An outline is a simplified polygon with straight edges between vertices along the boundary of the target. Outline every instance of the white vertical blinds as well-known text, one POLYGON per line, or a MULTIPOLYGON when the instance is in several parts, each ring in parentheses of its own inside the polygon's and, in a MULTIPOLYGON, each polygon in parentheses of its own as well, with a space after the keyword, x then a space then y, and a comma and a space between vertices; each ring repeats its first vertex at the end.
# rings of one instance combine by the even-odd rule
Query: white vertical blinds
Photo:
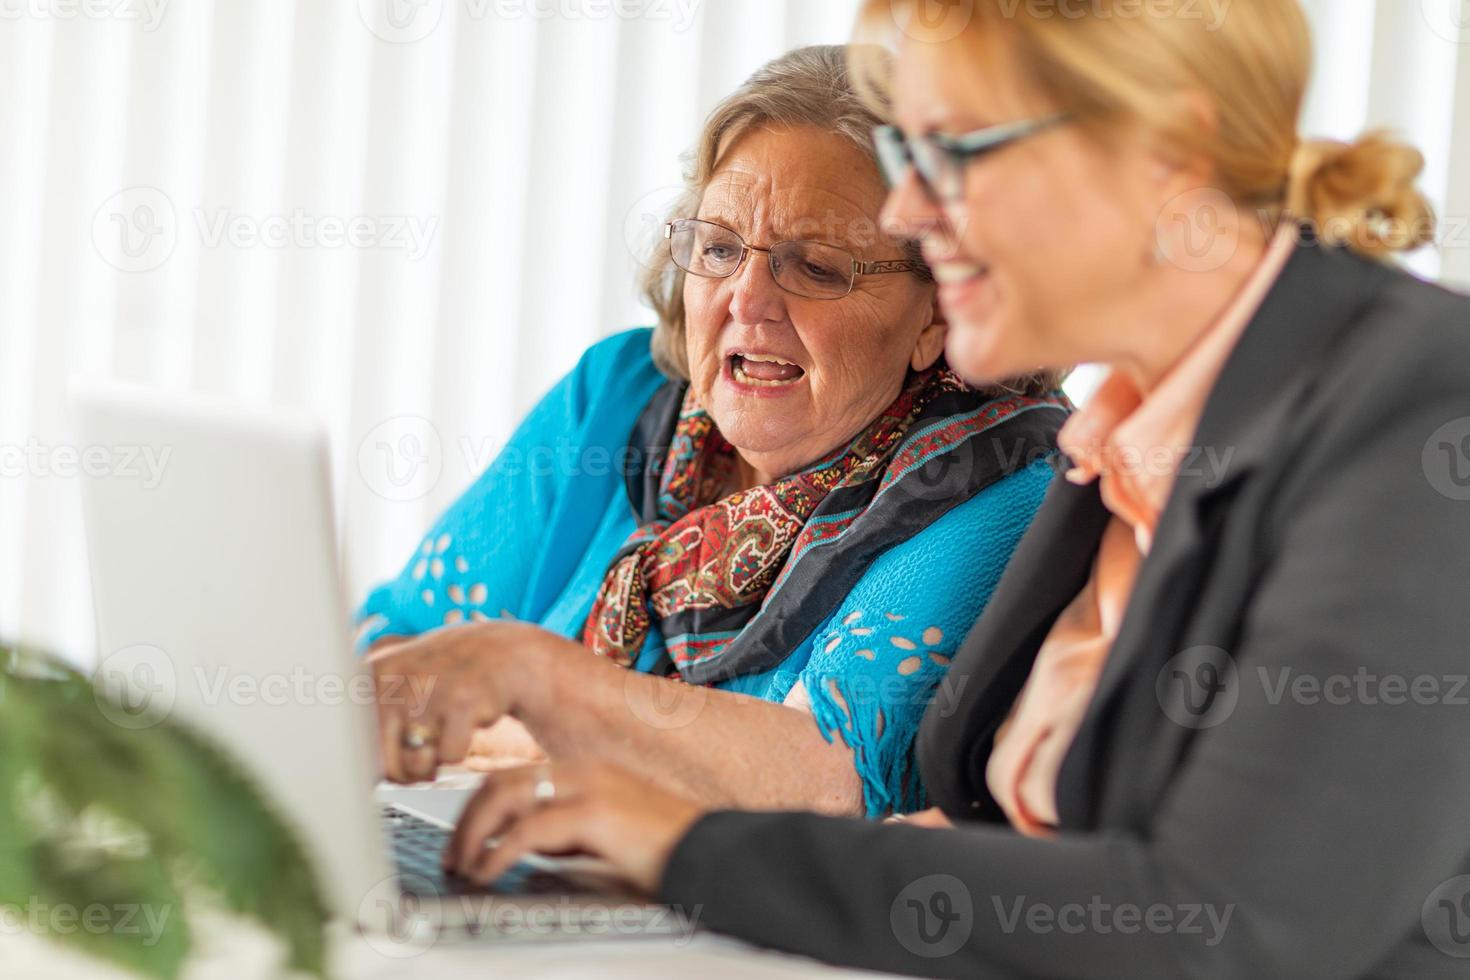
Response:
MULTIPOLYGON (((507 438, 518 416, 599 335, 649 319, 634 291, 638 255, 705 112, 760 63, 797 44, 844 41, 857 0, 333 0, 133 0, 94 7, 55 0, 18 0, 0 10, 0 173, 0 637, 45 643, 84 663, 95 655, 76 483, 64 460, 75 447, 65 408, 66 378, 77 373, 199 389, 307 412, 325 420, 333 437, 338 497, 353 594, 396 567, 432 515, 451 501, 507 438), (372 463, 379 448, 435 455, 414 485, 397 487, 372 463)), ((1309 0, 1321 58, 1304 125, 1307 133, 1347 137, 1370 125, 1390 125, 1419 144, 1431 159, 1425 185, 1447 218, 1448 243, 1413 260, 1419 273, 1470 286, 1470 232, 1459 226, 1470 202, 1470 12, 1460 0, 1309 0)), ((200 542, 199 573, 227 559, 200 542)))

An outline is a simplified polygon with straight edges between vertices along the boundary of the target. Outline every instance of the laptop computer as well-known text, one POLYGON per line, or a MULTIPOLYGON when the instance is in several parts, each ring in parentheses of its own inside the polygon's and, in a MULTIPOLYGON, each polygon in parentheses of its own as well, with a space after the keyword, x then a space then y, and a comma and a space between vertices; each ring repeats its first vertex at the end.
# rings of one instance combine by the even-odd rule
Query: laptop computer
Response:
POLYGON ((688 934, 692 926, 679 915, 620 890, 597 861, 531 857, 487 889, 441 873, 439 862, 453 815, 431 789, 397 793, 378 787, 372 678, 352 649, 348 607, 339 576, 327 442, 321 427, 288 415, 244 408, 221 400, 108 382, 75 382, 71 392, 79 443, 152 456, 148 472, 121 466, 83 476, 82 498, 100 653, 97 681, 122 697, 129 710, 123 724, 151 724, 166 716, 202 731, 232 752, 294 828, 311 854, 333 915, 364 932, 386 952, 416 952, 446 934, 522 939, 688 934))

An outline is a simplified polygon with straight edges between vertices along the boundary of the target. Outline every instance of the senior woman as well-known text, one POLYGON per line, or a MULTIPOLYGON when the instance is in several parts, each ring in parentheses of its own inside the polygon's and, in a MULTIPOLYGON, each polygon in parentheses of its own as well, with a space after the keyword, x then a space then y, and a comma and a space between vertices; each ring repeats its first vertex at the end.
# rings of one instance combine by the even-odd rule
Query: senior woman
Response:
POLYGON ((380 741, 389 778, 414 781, 466 756, 478 729, 480 754, 517 754, 512 720, 550 757, 626 763, 710 805, 789 806, 874 816, 917 809, 926 798, 910 763, 917 723, 935 690, 964 631, 983 605, 1045 491, 1055 434, 1067 411, 1053 376, 1024 372, 1021 380, 970 389, 946 368, 934 284, 914 245, 877 230, 885 190, 867 134, 877 119, 849 88, 842 48, 798 49, 768 65, 713 111, 698 145, 687 192, 665 229, 666 241, 646 285, 661 324, 604 340, 533 410, 501 457, 431 530, 399 579, 373 592, 361 610, 380 683, 380 741))
POLYGON ((1060 435, 1075 468, 1054 486, 992 600, 957 655, 950 676, 969 681, 957 706, 925 717, 917 757, 938 807, 915 826, 870 825, 807 814, 711 813, 616 774, 571 766, 505 774, 486 785, 461 825, 451 863, 490 876, 530 847, 596 851, 667 902, 698 909, 701 924, 779 947, 870 968, 953 977, 1464 978, 1470 958, 1470 713, 1465 709, 1466 637, 1470 635, 1470 303, 1373 259, 1429 239, 1434 222, 1413 184, 1424 162, 1417 152, 1376 135, 1348 144, 1301 141, 1296 127, 1311 58, 1306 20, 1294 0, 1235 0, 1216 26, 1190 16, 1194 3, 1075 5, 1066 18, 1041 7, 975 0, 966 24, 920 20, 910 3, 869 0, 867 23, 902 27, 891 83, 896 128, 878 136, 895 187, 886 210, 891 228, 922 237, 951 327, 949 362, 968 379, 998 378, 1022 365, 1099 361, 1112 369, 1096 395, 1060 435), (536 784, 555 787, 549 805, 528 792, 536 784))

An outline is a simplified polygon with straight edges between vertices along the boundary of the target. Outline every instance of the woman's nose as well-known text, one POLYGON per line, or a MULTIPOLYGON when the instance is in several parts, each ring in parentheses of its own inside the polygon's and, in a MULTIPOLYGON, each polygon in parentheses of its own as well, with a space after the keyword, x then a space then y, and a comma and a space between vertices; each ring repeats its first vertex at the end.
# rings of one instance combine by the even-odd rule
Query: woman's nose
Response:
POLYGON ((771 274, 768 253, 752 250, 730 280, 732 292, 730 304, 731 317, 738 323, 750 325, 773 320, 784 320, 786 315, 784 293, 771 274))

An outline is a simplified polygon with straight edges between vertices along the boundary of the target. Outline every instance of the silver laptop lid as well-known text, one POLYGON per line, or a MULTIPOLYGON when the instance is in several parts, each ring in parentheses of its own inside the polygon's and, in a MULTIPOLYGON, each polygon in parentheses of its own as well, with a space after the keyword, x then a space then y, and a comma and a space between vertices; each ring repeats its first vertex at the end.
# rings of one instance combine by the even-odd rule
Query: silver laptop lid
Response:
POLYGON ((103 682, 126 691, 140 711, 134 725, 167 715, 202 730, 232 750, 296 827, 315 860, 333 909, 350 920, 390 876, 371 795, 376 773, 371 678, 351 651, 346 603, 339 583, 325 437, 317 427, 279 415, 242 409, 203 396, 167 394, 136 386, 74 382, 71 395, 82 445, 148 448, 161 463, 147 481, 135 475, 95 474, 84 477, 82 492, 103 682))

